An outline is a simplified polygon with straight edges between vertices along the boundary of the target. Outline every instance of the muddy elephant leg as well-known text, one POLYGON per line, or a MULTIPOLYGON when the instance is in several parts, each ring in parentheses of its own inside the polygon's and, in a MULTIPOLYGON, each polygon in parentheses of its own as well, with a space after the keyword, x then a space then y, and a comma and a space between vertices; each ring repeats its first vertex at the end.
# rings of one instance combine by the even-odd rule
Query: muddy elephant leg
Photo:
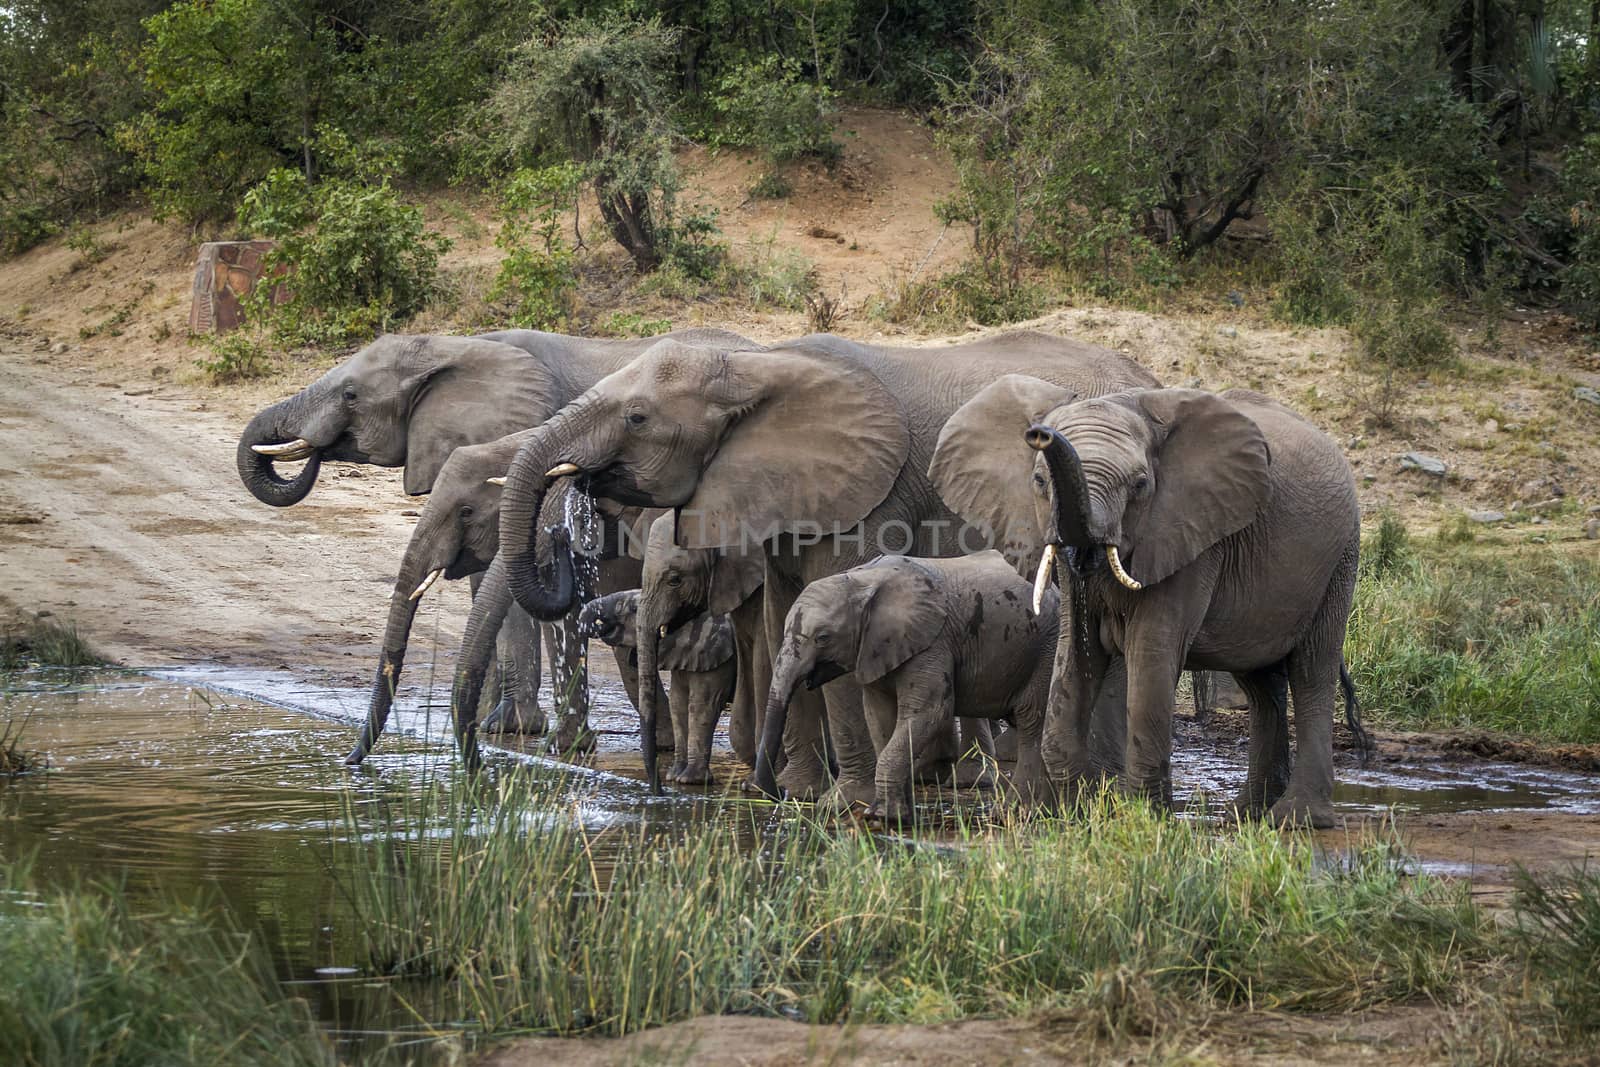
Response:
POLYGON ((875 774, 873 803, 868 812, 869 817, 891 826, 909 827, 916 821, 912 790, 912 771, 929 751, 940 745, 940 733, 953 725, 953 702, 920 686, 898 695, 874 687, 863 692, 863 700, 869 704, 892 704, 896 710, 896 726, 877 762, 875 774))
POLYGON ((1172 741, 1172 717, 1180 663, 1187 650, 1187 642, 1167 628, 1150 626, 1153 632, 1136 634, 1126 650, 1128 726, 1123 774, 1119 779, 1119 788, 1126 792, 1147 797, 1163 807, 1170 808, 1172 801, 1171 763, 1172 741))
POLYGON ((1278 800, 1286 789, 1292 765, 1289 743, 1288 710, 1288 677, 1286 663, 1281 661, 1263 669, 1235 674, 1235 679, 1246 694, 1250 709, 1249 752, 1247 778, 1234 802, 1240 816, 1259 817, 1278 800))
POLYGON ((707 672, 695 672, 692 676, 690 692, 690 708, 684 733, 680 734, 686 749, 683 772, 678 780, 682 784, 706 784, 713 781, 709 765, 715 729, 723 709, 734 696, 736 665, 732 661, 707 672))
MULTIPOLYGON (((839 811, 858 805, 871 805, 874 796, 877 755, 863 706, 861 687, 849 676, 823 686, 821 691, 826 705, 828 736, 838 767, 837 779, 821 802, 839 811)), ((919 753, 933 750, 940 737, 936 734, 919 749, 919 753)))
POLYGON ((993 726, 991 719, 964 717, 957 720, 959 757, 955 769, 955 785, 960 788, 994 789, 997 782, 997 767, 993 726))
POLYGON ((500 695, 492 712, 481 722, 480 731, 488 733, 543 735, 548 725, 546 717, 537 700, 540 680, 540 637, 537 624, 520 606, 512 605, 497 637, 498 668, 496 675, 500 695))
MULTIPOLYGON (((668 716, 671 720, 673 734, 678 737, 688 737, 688 721, 693 697, 690 672, 671 671, 667 702, 668 716)), ((680 782, 686 767, 687 745, 682 745, 674 752, 675 757, 663 778, 669 782, 680 782)))
POLYGON ((588 721, 588 699, 587 642, 578 635, 575 613, 542 626, 550 669, 552 697, 556 718, 556 729, 550 737, 549 749, 556 753, 578 753, 592 751, 596 740, 588 721))
MULTIPOLYGON (((782 750, 787 763, 777 777, 777 783, 791 799, 814 801, 827 792, 830 784, 826 731, 827 708, 821 692, 801 688, 794 696, 784 726, 782 750)), ((769 558, 762 600, 768 676, 782 641, 785 618, 799 592, 794 582, 778 570, 769 558)))

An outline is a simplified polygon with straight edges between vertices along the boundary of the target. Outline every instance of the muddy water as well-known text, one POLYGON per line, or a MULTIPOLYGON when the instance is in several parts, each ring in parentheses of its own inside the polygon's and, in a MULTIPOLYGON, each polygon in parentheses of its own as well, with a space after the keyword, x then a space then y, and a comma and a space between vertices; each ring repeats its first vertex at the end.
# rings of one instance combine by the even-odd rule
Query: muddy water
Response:
MULTIPOLYGON (((393 1061, 433 1057, 417 1015, 444 1029, 453 1027, 449 1009, 434 986, 365 974, 361 925, 345 904, 331 863, 349 802, 370 810, 397 804, 431 775, 454 773, 444 681, 423 678, 402 690, 390 731, 364 767, 352 773, 340 765, 367 706, 364 689, 314 687, 286 671, 187 668, 144 675, 100 673, 67 680, 39 674, 13 678, 0 717, 26 721, 26 747, 49 753, 51 770, 0 784, 0 858, 35 853, 37 876, 57 885, 100 876, 123 880, 131 893, 210 899, 229 910, 243 926, 260 930, 281 976, 306 997, 353 1059, 387 1048, 393 1061)), ((1370 767, 1341 765, 1338 807, 1349 815, 1391 808, 1417 813, 1535 809, 1579 813, 1600 811, 1600 782, 1588 777, 1507 764, 1402 759, 1370 767)), ((629 774, 591 769, 570 777, 571 804, 589 830, 625 827, 682 832, 727 810, 716 799, 678 795, 652 799, 629 774)), ((1180 797, 1231 795, 1242 775, 1243 743, 1211 738, 1182 721, 1174 768, 1180 797)), ((616 680, 598 677, 593 691, 602 765, 633 772, 637 720, 616 680)), ((515 751, 498 757, 570 773, 569 767, 515 751)))

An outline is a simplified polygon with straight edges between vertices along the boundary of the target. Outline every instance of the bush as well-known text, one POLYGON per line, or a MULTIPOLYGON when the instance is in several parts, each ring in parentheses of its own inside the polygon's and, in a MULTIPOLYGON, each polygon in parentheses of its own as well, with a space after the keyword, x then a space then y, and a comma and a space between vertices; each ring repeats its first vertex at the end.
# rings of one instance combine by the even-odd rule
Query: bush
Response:
POLYGON ((897 323, 922 323, 950 329, 963 329, 970 323, 981 325, 1001 325, 1030 318, 1038 314, 1043 305, 1043 295, 1039 288, 998 264, 970 263, 940 277, 904 285, 885 309, 887 317, 897 323))
POLYGON ((207 338, 206 342, 211 354, 209 358, 196 359, 195 364, 216 385, 265 376, 271 370, 271 360, 260 332, 247 325, 229 332, 207 338))
POLYGON ((1567 264, 1559 276, 1562 301, 1589 327, 1600 329, 1600 132, 1592 132, 1566 150, 1563 158, 1558 207, 1564 209, 1564 241, 1567 264))
POLYGON ((288 300, 275 304, 272 285, 260 285, 249 297, 250 315, 270 328, 282 345, 345 344, 363 341, 415 315, 439 288, 438 259, 451 242, 425 227, 421 208, 403 202, 384 177, 375 183, 333 177, 311 185, 296 171, 277 169, 245 196, 240 220, 250 231, 277 240, 279 245, 264 259, 264 277, 280 266, 288 270, 288 300))
POLYGON ((768 55, 735 67, 720 78, 712 104, 721 121, 712 135, 716 142, 757 148, 774 167, 806 155, 835 162, 842 148, 833 138, 828 116, 833 112, 836 92, 801 78, 799 61, 768 55))
POLYGON ((578 165, 567 163, 536 170, 524 168, 515 173, 505 187, 501 204, 502 225, 495 242, 504 255, 491 295, 492 300, 513 300, 510 324, 524 328, 555 329, 563 327, 570 316, 577 280, 573 252, 560 234, 562 216, 575 205, 582 174, 578 165))

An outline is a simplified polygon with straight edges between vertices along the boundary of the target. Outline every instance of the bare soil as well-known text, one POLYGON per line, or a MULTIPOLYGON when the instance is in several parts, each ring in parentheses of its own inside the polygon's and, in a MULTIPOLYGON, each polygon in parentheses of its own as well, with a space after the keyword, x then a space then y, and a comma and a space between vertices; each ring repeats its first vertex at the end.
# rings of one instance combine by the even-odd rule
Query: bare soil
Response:
MULTIPOLYGON (((368 678, 391 580, 419 502, 402 494, 397 472, 329 466, 306 503, 278 512, 250 499, 233 471, 236 435, 253 409, 304 384, 335 356, 284 357, 270 378, 221 388, 204 383, 184 327, 197 235, 132 213, 91 228, 105 255, 91 257, 55 242, 0 265, 0 623, 41 612, 76 622, 98 649, 130 666, 194 663, 287 666, 326 684, 360 685, 368 678)), ((1582 532, 1600 498, 1600 408, 1572 398, 1575 385, 1600 386, 1600 355, 1559 316, 1518 310, 1486 340, 1481 326, 1461 326, 1466 371, 1435 383, 1408 383, 1395 426, 1373 426, 1368 383, 1351 368, 1352 342, 1342 330, 1290 330, 1268 319, 1255 300, 1240 309, 1224 302, 1168 313, 1067 306, 1026 325, 1120 347, 1171 384, 1256 387, 1301 409, 1346 445, 1369 516, 1386 506, 1425 526, 1480 507, 1512 512, 1508 522, 1482 528, 1481 540, 1565 542, 1572 552, 1600 551, 1582 532), (1441 456, 1450 466, 1444 479, 1398 470, 1397 455, 1411 449, 1441 456)), ((491 1063, 686 1061, 735 1064, 1052 1062, 1162 1058, 1199 1062, 1342 1063, 1448 1059, 1453 1018, 1434 1007, 1325 1018, 1230 1014, 1125 1044, 1101 1042, 1058 1020, 978 1021, 949 1026, 826 1028, 748 1018, 695 1020, 617 1042, 524 1042, 492 1055, 491 1063)), ((931 207, 953 184, 926 128, 895 112, 847 112, 841 165, 792 171, 793 195, 779 202, 746 196, 761 166, 739 153, 689 152, 693 191, 722 208, 721 223, 740 255, 792 245, 814 261, 824 290, 844 294, 851 313, 834 329, 863 340, 942 345, 862 313, 865 297, 959 262, 967 238, 935 221, 931 207)), ((1486 815, 1441 814, 1400 821, 1414 853, 1464 878, 1488 902, 1503 900, 1514 864, 1540 868, 1600 857, 1600 818, 1534 811, 1486 815)), ((1402 736, 1385 742, 1445 759, 1510 758, 1595 770, 1600 755, 1487 738, 1402 736)), ((431 199, 429 215, 458 238, 445 267, 477 276, 493 261, 493 225, 484 205, 460 196, 431 199)), ((808 330, 804 315, 695 305, 673 313, 673 325, 724 325, 768 341, 808 330)), ((417 624, 448 672, 467 603, 465 582, 432 593, 417 624)), ((420 326, 451 329, 450 316, 431 312, 420 326)))

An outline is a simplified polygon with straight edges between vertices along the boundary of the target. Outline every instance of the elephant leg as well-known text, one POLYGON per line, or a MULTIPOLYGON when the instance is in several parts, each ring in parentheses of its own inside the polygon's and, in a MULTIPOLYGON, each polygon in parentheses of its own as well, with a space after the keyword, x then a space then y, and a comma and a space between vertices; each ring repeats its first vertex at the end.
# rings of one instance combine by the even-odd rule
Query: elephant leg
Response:
POLYGON ((696 672, 692 682, 690 709, 683 738, 687 749, 684 771, 678 780, 683 784, 707 784, 713 780, 709 764, 715 728, 724 708, 733 696, 736 674, 735 664, 731 662, 707 672, 696 672))
POLYGON ((765 653, 762 638, 762 597, 751 596, 731 614, 735 638, 736 686, 728 729, 730 743, 737 757, 748 766, 754 767, 756 748, 760 735, 760 713, 764 706, 770 679, 770 665, 756 662, 765 653))
POLYGON ((499 696, 493 711, 484 719, 480 729, 484 732, 507 734, 541 735, 547 730, 547 719, 537 700, 540 677, 540 637, 537 624, 521 607, 513 604, 497 636, 499 696))
MULTIPOLYGON (((667 703, 674 734, 679 737, 688 737, 688 721, 693 694, 688 672, 672 671, 667 703)), ((683 745, 675 754, 675 758, 665 776, 665 780, 671 782, 681 782, 686 763, 687 745, 683 745)))
POLYGON ((1016 728, 1010 732, 1017 734, 1015 763, 1007 782, 1009 798, 1025 807, 1032 807, 1049 803, 1053 792, 1043 757, 1042 741, 1044 717, 1044 705, 1043 694, 1037 694, 1033 700, 1013 710, 1013 721, 1016 728))
MULTIPOLYGON (((847 677, 824 685, 821 691, 825 702, 829 739, 838 767, 836 780, 821 802, 837 810, 870 805, 874 798, 877 755, 863 706, 862 688, 847 677)), ((929 750, 937 739, 936 734, 922 749, 929 750)))
MULTIPOLYGON (((776 781, 791 799, 814 801, 827 792, 830 782, 825 721, 827 710, 821 692, 802 689, 794 696, 784 727, 782 749, 786 762, 776 781)), ((762 600, 766 655, 759 658, 766 663, 766 682, 770 687, 770 671, 782 641, 785 618, 799 592, 794 581, 782 573, 769 557, 762 600)))
POLYGON ((963 717, 957 720, 959 757, 955 769, 955 783, 958 788, 994 789, 997 781, 995 743, 991 720, 985 718, 963 717))
POLYGON ((1292 764, 1288 732, 1288 677, 1286 663, 1280 662, 1263 669, 1235 674, 1235 679, 1246 694, 1250 710, 1249 751, 1247 779, 1235 801, 1235 806, 1241 815, 1258 817, 1280 798, 1286 788, 1292 764))
POLYGON ((1137 635, 1126 652, 1128 726, 1123 773, 1118 786, 1125 792, 1146 796, 1161 806, 1170 808, 1172 801, 1171 764, 1172 740, 1172 717, 1180 665, 1188 643, 1165 627, 1159 627, 1161 632, 1137 635))
POLYGON ((1103 670, 1091 704, 1087 742, 1090 777, 1114 780, 1123 772, 1128 732, 1128 674, 1126 660, 1120 656, 1105 657, 1103 670))
POLYGON ((550 669, 553 702, 556 710, 556 729, 550 739, 550 751, 566 754, 592 751, 596 740, 588 721, 588 699, 587 642, 578 635, 575 613, 561 619, 543 626, 550 669))
POLYGON ((868 818, 893 826, 909 827, 916 821, 912 789, 912 772, 919 760, 940 743, 940 733, 953 723, 953 704, 949 699, 939 700, 937 695, 919 686, 901 695, 902 699, 875 687, 864 692, 863 699, 869 704, 893 703, 897 712, 895 729, 877 761, 874 785, 874 801, 868 812, 868 818))

